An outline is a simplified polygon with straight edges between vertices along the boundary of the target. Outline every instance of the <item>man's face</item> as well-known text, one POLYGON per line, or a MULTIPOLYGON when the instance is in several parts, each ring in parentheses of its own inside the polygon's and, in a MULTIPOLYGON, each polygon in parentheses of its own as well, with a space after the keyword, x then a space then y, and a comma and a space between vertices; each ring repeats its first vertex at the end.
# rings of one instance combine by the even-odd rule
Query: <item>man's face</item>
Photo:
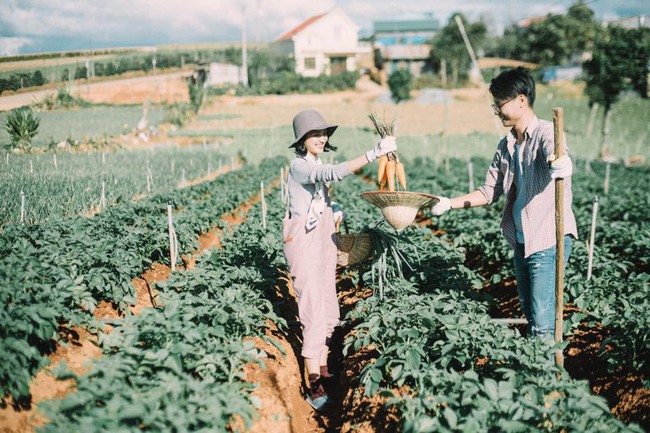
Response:
POLYGON ((508 127, 514 125, 521 114, 521 111, 525 102, 525 96, 520 94, 514 97, 503 100, 495 100, 492 108, 495 115, 499 116, 504 126, 508 127))

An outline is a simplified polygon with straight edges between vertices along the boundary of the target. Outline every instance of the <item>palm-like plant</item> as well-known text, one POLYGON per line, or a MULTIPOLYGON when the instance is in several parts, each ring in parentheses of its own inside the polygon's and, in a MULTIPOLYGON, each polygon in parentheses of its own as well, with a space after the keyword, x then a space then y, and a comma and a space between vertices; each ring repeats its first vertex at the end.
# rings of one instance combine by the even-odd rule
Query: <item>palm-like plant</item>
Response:
POLYGON ((30 107, 20 107, 20 108, 13 110, 9 113, 5 127, 5 129, 11 138, 11 146, 15 148, 23 149, 30 148, 32 140, 37 134, 40 123, 40 118, 36 116, 30 107))

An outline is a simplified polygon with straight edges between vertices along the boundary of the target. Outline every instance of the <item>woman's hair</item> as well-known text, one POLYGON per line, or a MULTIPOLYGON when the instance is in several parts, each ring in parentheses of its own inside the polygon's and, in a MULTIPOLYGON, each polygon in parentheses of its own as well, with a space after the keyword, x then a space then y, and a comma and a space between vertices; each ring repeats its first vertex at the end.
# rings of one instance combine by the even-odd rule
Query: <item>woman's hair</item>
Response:
POLYGON ((496 101, 503 101, 515 97, 521 93, 527 97, 529 106, 532 108, 534 104, 536 95, 535 86, 535 82, 528 69, 524 67, 520 66, 519 67, 504 71, 492 80, 490 86, 489 90, 496 101))
MULTIPOLYGON (((306 147, 304 141, 304 136, 296 146, 295 144, 294 148, 296 155, 301 157, 306 155, 307 153, 306 147)), ((327 142, 324 147, 324 152, 332 151, 336 151, 337 147, 330 144, 329 141, 329 137, 327 142)))

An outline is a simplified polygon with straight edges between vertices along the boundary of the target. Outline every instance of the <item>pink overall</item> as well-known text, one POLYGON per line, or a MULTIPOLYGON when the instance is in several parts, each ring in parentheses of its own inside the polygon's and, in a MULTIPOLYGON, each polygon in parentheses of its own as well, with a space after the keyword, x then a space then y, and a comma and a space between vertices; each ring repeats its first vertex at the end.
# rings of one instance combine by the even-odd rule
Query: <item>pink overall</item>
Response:
POLYGON ((336 288, 336 265, 337 249, 335 241, 335 229, 332 209, 329 204, 324 210, 318 223, 311 231, 307 232, 305 227, 307 216, 287 217, 283 220, 283 236, 284 252, 293 281, 298 304, 299 316, 303 329, 303 337, 302 356, 310 359, 319 358, 325 347, 326 339, 331 336, 340 316, 336 288))

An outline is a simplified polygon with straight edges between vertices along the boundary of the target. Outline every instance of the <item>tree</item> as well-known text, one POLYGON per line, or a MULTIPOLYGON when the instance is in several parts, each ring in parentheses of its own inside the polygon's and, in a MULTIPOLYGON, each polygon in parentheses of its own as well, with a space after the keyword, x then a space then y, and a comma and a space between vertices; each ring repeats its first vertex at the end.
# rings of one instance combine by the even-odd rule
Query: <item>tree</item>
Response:
POLYGON ((593 11, 583 2, 579 1, 570 7, 566 15, 556 14, 549 14, 542 19, 532 22, 528 27, 522 28, 513 26, 506 29, 500 45, 500 51, 512 52, 516 59, 547 65, 560 65, 569 63, 574 55, 590 49, 601 25, 595 19, 593 11))
POLYGON ((643 98, 647 98, 648 83, 647 85, 648 67, 650 60, 650 29, 645 28, 637 29, 625 29, 618 27, 611 27, 595 42, 592 59, 582 64, 586 77, 586 85, 585 92, 589 99, 589 104, 598 103, 604 106, 604 118, 600 151, 600 157, 609 156, 608 138, 612 105, 618 101, 621 92, 627 90, 637 90, 643 98))
POLYGON ((388 80, 388 85, 390 89, 393 100, 397 103, 410 99, 410 93, 412 80, 412 76, 409 70, 403 69, 399 69, 391 74, 388 80))
POLYGON ((469 40, 476 52, 482 48, 486 41, 487 28, 484 22, 480 21, 473 23, 469 23, 462 13, 454 13, 450 18, 446 26, 439 31, 434 37, 432 44, 431 60, 434 65, 438 65, 442 68, 446 69, 444 65, 449 60, 452 70, 452 85, 456 86, 461 76, 466 76, 471 67, 471 61, 461 34, 454 17, 458 15, 463 23, 469 40))
POLYGON ((593 11, 584 3, 580 1, 572 5, 569 9, 565 18, 564 27, 570 53, 581 52, 592 48, 595 39, 601 26, 596 19, 593 11))
POLYGON ((31 86, 41 86, 45 84, 45 79, 42 72, 40 70, 36 70, 32 75, 31 80, 31 86))

